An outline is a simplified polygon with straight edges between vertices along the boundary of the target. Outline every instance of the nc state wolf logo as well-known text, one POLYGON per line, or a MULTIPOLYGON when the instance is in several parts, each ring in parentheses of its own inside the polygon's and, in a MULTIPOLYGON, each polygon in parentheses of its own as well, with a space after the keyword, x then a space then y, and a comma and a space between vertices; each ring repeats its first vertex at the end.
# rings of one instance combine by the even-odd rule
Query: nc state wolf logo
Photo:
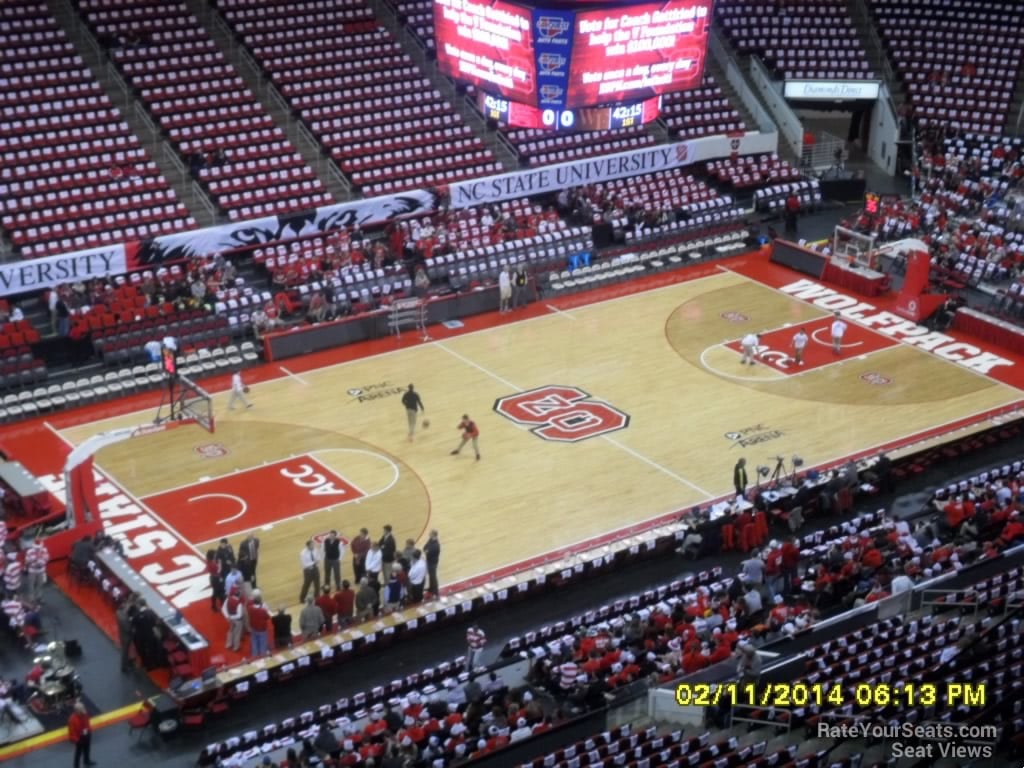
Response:
POLYGON ((605 402, 592 399, 590 395, 577 387, 554 385, 547 386, 497 399, 493 407, 496 412, 519 424, 530 425, 530 431, 544 440, 573 443, 624 429, 629 424, 630 416, 605 402))

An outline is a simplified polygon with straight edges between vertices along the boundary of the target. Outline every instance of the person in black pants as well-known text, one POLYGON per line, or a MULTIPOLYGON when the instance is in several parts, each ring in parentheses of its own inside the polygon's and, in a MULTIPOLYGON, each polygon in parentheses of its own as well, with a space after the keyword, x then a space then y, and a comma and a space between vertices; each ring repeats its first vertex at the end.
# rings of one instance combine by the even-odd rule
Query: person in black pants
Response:
POLYGON ((744 497, 748 482, 746 467, 746 462, 745 458, 740 458, 737 462, 734 468, 734 485, 737 496, 744 497))
POLYGON ((289 648, 292 640, 292 616, 287 612, 286 608, 281 606, 276 614, 272 616, 271 620, 274 636, 274 647, 278 649, 289 648))
POLYGON ((74 761, 74 768, 80 768, 84 757, 84 766, 92 766, 96 764, 91 759, 90 751, 91 743, 91 722, 84 704, 79 700, 75 704, 68 722, 68 730, 69 738, 75 744, 74 761))
POLYGON ((429 535, 429 540, 423 545, 423 552, 426 562, 428 578, 428 582, 427 591, 436 597, 439 593, 438 568, 441 551, 441 545, 439 539, 439 535, 437 530, 432 530, 429 535))
POLYGON ((382 558, 382 579, 385 584, 388 581, 396 558, 397 550, 397 543, 392 531, 392 526, 388 524, 383 526, 383 533, 379 541, 382 558))
POLYGON ((328 536, 324 539, 323 544, 324 586, 330 586, 332 574, 333 576, 336 589, 340 590, 341 586, 341 575, 340 566, 342 554, 342 543, 336 530, 331 530, 328 536))

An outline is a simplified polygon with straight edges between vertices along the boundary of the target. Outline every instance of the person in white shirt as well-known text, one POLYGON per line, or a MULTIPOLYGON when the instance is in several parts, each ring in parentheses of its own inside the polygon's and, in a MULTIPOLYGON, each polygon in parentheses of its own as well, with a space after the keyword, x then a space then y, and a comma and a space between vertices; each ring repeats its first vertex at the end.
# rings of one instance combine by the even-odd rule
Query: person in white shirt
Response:
POLYGON ((512 286, 511 277, 507 266, 503 266, 499 275, 499 286, 500 312, 505 313, 509 311, 512 294, 512 286))
POLYGON ((427 567, 426 562, 422 555, 421 551, 417 549, 412 553, 412 560, 408 575, 410 590, 410 598, 413 603, 420 603, 423 599, 424 587, 427 576, 427 567))
POLYGON ((28 600, 32 603, 38 603, 41 598, 43 586, 46 582, 47 576, 46 569, 50 558, 48 551, 41 537, 37 536, 32 546, 28 548, 25 555, 26 593, 28 600))
POLYGON ((246 408, 251 408, 252 405, 245 396, 247 389, 242 380, 240 372, 236 370, 232 375, 231 390, 228 406, 228 410, 234 410, 234 405, 239 399, 246 408))
POLYGON ((755 364, 755 358, 757 354, 757 348, 760 342, 760 338, 759 334, 749 333, 741 339, 742 355, 742 364, 755 364))
POLYGON ((374 542, 366 555, 364 567, 366 575, 371 581, 380 582, 380 575, 383 565, 383 557, 379 542, 374 542))
POLYGON ((799 328, 792 339, 793 355, 793 361, 798 365, 804 365, 803 359, 804 351, 808 342, 808 336, 803 328, 799 328))
POLYGON ((228 621, 229 625, 226 640, 226 647, 230 650, 238 652, 240 645, 244 625, 245 611, 245 604, 237 587, 231 591, 221 607, 222 614, 228 621))
POLYGON ((841 354, 843 338, 848 327, 847 323, 841 319, 839 312, 834 312, 834 319, 831 325, 831 331, 833 351, 836 355, 841 354))
POLYGON ((894 595, 903 592, 912 590, 915 587, 912 578, 905 574, 899 574, 891 579, 890 592, 894 595))
POLYGON ((303 604, 312 585, 314 597, 320 593, 320 571, 319 564, 322 559, 322 554, 315 546, 313 540, 307 540, 305 546, 300 552, 300 562, 303 572, 303 584, 300 595, 299 602, 303 604))

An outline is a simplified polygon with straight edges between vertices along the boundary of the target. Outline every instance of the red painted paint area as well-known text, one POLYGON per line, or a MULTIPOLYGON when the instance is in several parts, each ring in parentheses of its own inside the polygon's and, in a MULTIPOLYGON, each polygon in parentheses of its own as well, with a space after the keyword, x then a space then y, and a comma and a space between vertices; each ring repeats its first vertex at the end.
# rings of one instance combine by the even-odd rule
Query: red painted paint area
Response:
MULTIPOLYGON (((837 355, 832 349, 831 326, 833 318, 828 316, 788 327, 761 332, 756 363, 766 365, 787 375, 797 374, 895 346, 897 342, 861 326, 847 322, 847 328, 843 338, 841 353, 837 355), (804 350, 803 365, 797 365, 792 356, 794 352, 792 340, 799 327, 808 335, 808 342, 804 350)), ((736 352, 738 361, 742 355, 741 339, 736 339, 724 345, 736 352)))
POLYGON ((364 493, 308 454, 298 456, 198 482, 188 486, 146 497, 143 502, 186 540, 196 543, 229 536, 362 498, 364 493))
POLYGON ((934 355, 939 358, 1018 389, 1024 389, 1024 356, 1006 348, 991 344, 955 329, 933 332, 896 314, 897 302, 895 293, 872 297, 862 297, 818 280, 814 280, 762 258, 741 258, 720 263, 722 267, 775 289, 793 298, 829 311, 839 311, 851 326, 869 327, 875 332, 934 355))

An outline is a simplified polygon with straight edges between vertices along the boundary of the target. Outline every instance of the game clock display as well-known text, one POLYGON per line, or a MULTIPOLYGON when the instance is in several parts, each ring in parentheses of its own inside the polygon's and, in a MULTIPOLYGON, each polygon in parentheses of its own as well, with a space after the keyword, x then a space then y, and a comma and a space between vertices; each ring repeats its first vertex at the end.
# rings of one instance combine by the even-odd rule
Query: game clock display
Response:
POLYGON ((557 112, 624 102, 638 102, 666 92, 694 88, 702 81, 712 0, 665 0, 661 2, 582 3, 577 7, 536 7, 494 0, 434 0, 435 41, 439 68, 446 75, 525 106, 557 112))

